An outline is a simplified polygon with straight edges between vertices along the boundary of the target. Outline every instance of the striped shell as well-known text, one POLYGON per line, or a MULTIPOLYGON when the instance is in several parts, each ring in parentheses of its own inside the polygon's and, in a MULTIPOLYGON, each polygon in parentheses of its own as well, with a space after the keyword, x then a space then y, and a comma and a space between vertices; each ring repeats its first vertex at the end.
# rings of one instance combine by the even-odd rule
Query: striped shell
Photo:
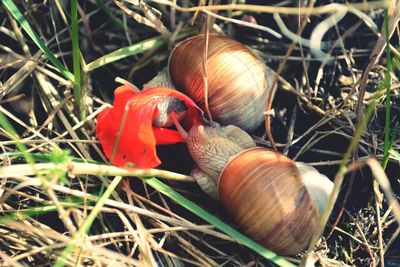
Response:
POLYGON ((251 148, 241 152, 230 160, 221 173, 218 183, 219 196, 240 229, 259 243, 276 252, 283 255, 293 255, 304 251, 308 246, 319 217, 319 212, 309 195, 301 176, 300 171, 295 162, 279 153, 261 148, 251 148))
MULTIPOLYGON (((247 131, 251 131, 258 127, 264 120, 263 112, 265 107, 266 102, 273 75, 251 50, 239 42, 229 38, 220 35, 210 34, 209 39, 206 69, 207 69, 208 99, 210 112, 214 120, 224 125, 233 124, 247 131)), ((177 89, 185 93, 191 98, 205 111, 204 78, 203 67, 205 38, 203 33, 187 39, 182 42, 175 47, 171 54, 168 67, 169 75, 177 89)))

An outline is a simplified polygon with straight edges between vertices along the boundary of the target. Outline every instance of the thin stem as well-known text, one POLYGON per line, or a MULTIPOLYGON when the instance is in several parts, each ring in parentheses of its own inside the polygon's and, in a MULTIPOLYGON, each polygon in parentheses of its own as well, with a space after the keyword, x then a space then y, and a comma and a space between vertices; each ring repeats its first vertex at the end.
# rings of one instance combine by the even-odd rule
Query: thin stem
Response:
POLYGON ((203 71, 203 76, 204 94, 205 108, 208 118, 212 124, 213 121, 212 116, 209 107, 208 95, 209 93, 208 82, 208 78, 207 63, 208 57, 209 37, 209 28, 210 18, 207 14, 207 17, 205 23, 206 27, 205 28, 204 40, 203 57, 203 65, 202 63, 203 71))
POLYGON ((45 163, 29 164, 16 164, 0 168, 0 177, 20 177, 34 175, 40 172, 50 171, 55 169, 64 170, 70 174, 75 175, 96 175, 121 176, 150 177, 157 177, 184 182, 194 182, 195 180, 190 176, 185 175, 163 170, 155 169, 151 169, 121 168, 113 166, 89 163, 70 162, 66 164, 45 163))

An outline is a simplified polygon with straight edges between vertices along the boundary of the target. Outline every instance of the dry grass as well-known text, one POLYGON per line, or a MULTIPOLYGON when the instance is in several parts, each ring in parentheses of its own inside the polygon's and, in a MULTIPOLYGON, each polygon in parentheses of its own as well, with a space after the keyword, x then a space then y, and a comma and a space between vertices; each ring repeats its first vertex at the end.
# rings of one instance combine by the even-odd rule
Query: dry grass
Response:
MULTIPOLYGON (((387 72, 385 60, 386 33, 383 24, 385 1, 364 1, 351 7, 323 1, 318 8, 312 0, 307 7, 290 6, 289 1, 277 1, 277 6, 221 5, 216 0, 212 6, 201 3, 166 1, 92 1, 81 1, 78 7, 80 52, 84 61, 91 62, 115 50, 157 36, 167 39, 166 45, 158 44, 141 53, 90 69, 83 68, 82 90, 87 116, 82 120, 77 113, 73 95, 73 83, 62 75, 38 49, 3 5, 0 11, 0 112, 5 115, 18 134, 18 138, 6 127, 0 128, 1 165, 0 178, 0 266, 49 266, 61 261, 68 266, 187 266, 274 266, 270 262, 240 245, 231 237, 220 232, 136 178, 121 178, 130 176, 143 177, 151 176, 188 180, 192 179, 185 175, 189 169, 183 146, 170 147, 175 158, 165 157, 167 171, 132 172, 112 167, 97 168, 93 161, 108 162, 97 141, 94 130, 95 118, 111 101, 115 77, 120 76, 140 87, 165 66, 169 49, 182 37, 181 30, 187 30, 192 23, 200 27, 208 21, 209 30, 232 36, 253 47, 275 71, 278 90, 266 108, 267 129, 260 129, 252 135, 259 145, 274 146, 296 160, 308 162, 335 180, 335 193, 314 237, 308 260, 324 266, 375 266, 380 265, 395 266, 400 264, 400 214, 398 202, 400 193, 399 134, 393 132, 400 113, 398 69, 396 65, 400 60, 397 48, 398 40, 399 4, 392 11, 389 27, 394 68, 391 72, 391 114, 389 128, 385 127, 385 94, 382 87, 384 76, 387 72), (389 130, 393 140, 385 172, 381 166, 385 156, 385 132, 389 130), (370 104, 375 104, 369 120, 362 121, 370 104), (26 148, 25 154, 17 151, 21 146, 26 148), (111 194, 110 198, 104 198, 102 193, 111 194)), ((72 51, 69 30, 69 1, 14 1, 46 45, 68 69, 72 69, 72 51)), ((168 184, 224 221, 230 220, 219 204, 207 198, 196 185, 172 181, 168 184)), ((299 265, 301 256, 287 258, 299 265)))

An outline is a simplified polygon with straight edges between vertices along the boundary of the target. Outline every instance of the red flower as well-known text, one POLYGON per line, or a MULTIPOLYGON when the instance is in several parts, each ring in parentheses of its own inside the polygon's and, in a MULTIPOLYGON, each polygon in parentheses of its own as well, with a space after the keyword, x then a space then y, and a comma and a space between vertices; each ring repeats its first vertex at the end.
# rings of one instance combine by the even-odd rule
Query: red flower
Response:
POLYGON ((185 142, 179 132, 175 130, 154 127, 153 123, 158 114, 163 115, 162 111, 159 112, 160 102, 167 97, 174 97, 182 101, 185 105, 187 109, 184 118, 184 126, 190 128, 193 124, 202 122, 202 112, 198 106, 187 96, 175 90, 160 87, 148 89, 137 93, 127 84, 116 89, 114 93, 115 97, 114 106, 103 110, 97 117, 98 122, 96 128, 96 133, 106 155, 112 162, 115 166, 122 166, 128 163, 132 163, 140 168, 152 168, 158 166, 161 162, 156 154, 156 144, 172 144, 180 142, 185 142), (120 131, 120 137, 117 136, 120 131))

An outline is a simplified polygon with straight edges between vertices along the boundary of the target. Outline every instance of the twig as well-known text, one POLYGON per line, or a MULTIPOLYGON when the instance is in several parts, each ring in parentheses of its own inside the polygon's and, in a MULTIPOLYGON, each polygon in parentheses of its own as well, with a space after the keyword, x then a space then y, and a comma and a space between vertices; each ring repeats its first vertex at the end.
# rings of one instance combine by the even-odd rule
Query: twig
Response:
POLYGON ((217 14, 207 10, 203 10, 204 13, 212 17, 223 20, 227 22, 235 23, 235 24, 246 27, 252 28, 258 30, 264 31, 279 39, 283 36, 279 33, 268 27, 241 20, 230 18, 220 15, 217 14))
MULTIPOLYGON (((330 4, 323 6, 315 7, 312 5, 303 8, 293 7, 287 7, 271 6, 261 5, 239 4, 216 5, 212 6, 200 6, 185 8, 175 4, 167 0, 152 0, 152 2, 175 7, 178 11, 185 12, 200 12, 206 10, 211 11, 234 10, 248 11, 264 13, 276 13, 292 15, 319 15, 323 14, 336 13, 336 8, 334 7, 338 4, 330 4)), ((350 5, 346 4, 341 5, 344 9, 348 9, 352 8, 360 10, 364 10, 379 9, 387 7, 387 1, 367 1, 369 2, 355 3, 350 5)))
POLYGON ((205 20, 204 39, 203 53, 202 70, 203 78, 204 94, 204 98, 205 108, 208 118, 212 124, 213 120, 209 106, 209 101, 208 97, 209 93, 208 78, 207 61, 208 59, 209 41, 209 32, 210 22, 210 18, 207 14, 207 16, 205 20))
POLYGON ((138 169, 132 168, 126 169, 113 166, 104 165, 89 163, 84 163, 70 162, 66 164, 44 163, 38 163, 33 166, 29 164, 15 164, 10 166, 0 167, 0 177, 20 177, 34 175, 37 173, 34 171, 50 171, 56 169, 65 171, 72 175, 87 175, 120 176, 132 176, 145 178, 146 177, 160 177, 166 179, 187 182, 194 182, 195 180, 190 176, 180 174, 168 171, 156 169, 138 169))
POLYGON ((384 251, 383 244, 381 218, 380 212, 380 208, 382 204, 383 198, 382 194, 379 190, 379 184, 378 180, 375 179, 373 183, 373 187, 375 198, 376 221, 378 238, 379 254, 380 258, 379 261, 381 266, 384 267, 384 251))

